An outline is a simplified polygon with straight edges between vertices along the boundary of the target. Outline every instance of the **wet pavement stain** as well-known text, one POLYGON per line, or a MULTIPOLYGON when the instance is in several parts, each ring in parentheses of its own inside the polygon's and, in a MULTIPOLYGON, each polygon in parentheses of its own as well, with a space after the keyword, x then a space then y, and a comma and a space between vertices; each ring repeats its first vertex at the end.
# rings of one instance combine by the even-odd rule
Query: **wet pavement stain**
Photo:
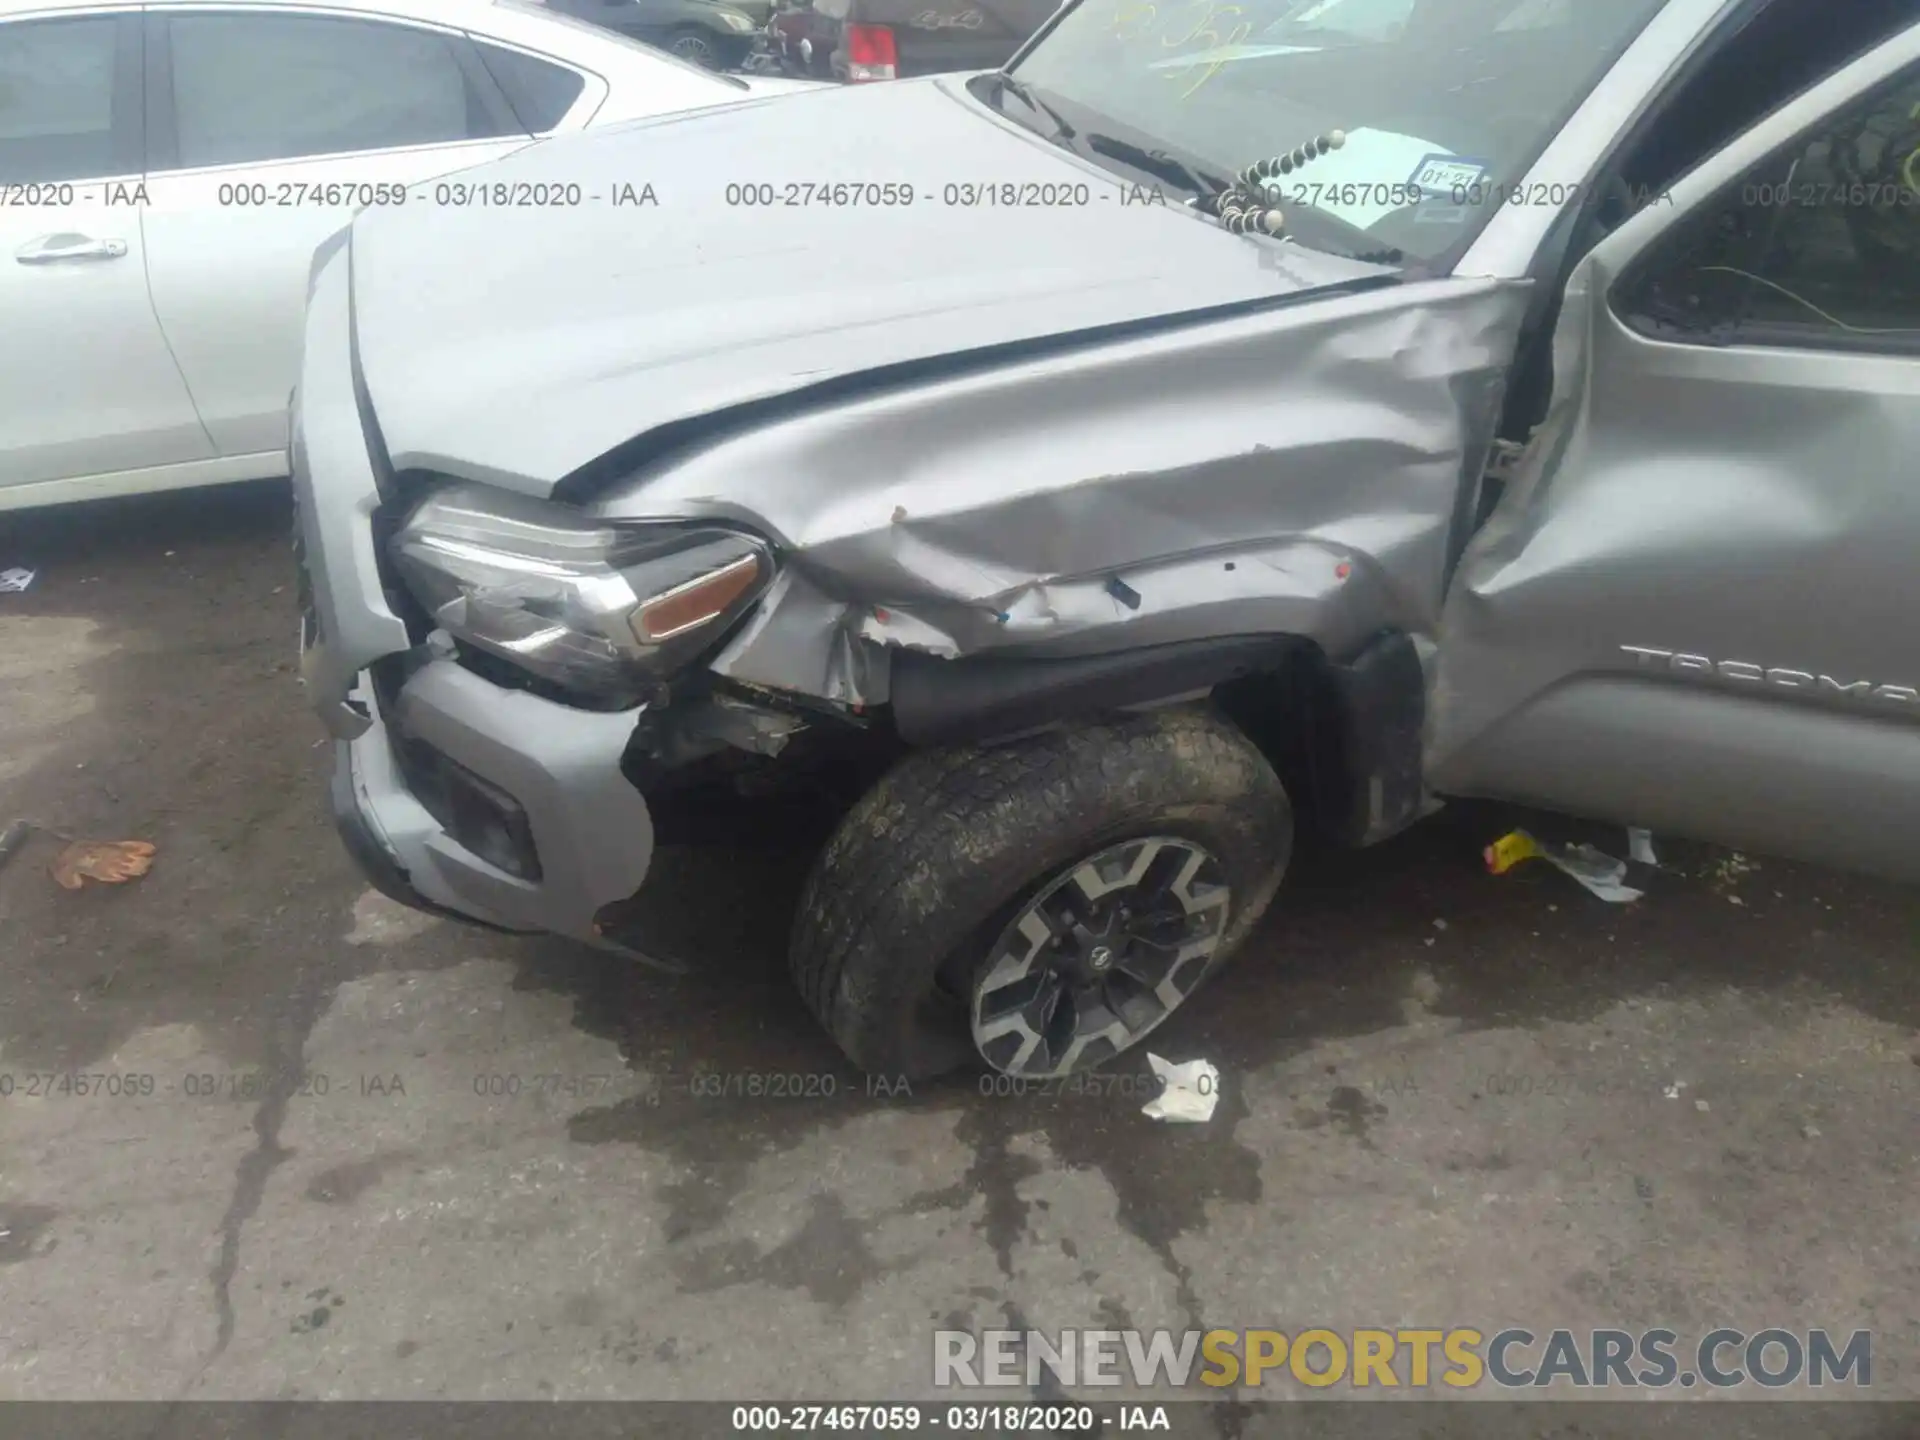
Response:
POLYGON ((332 1291, 326 1286, 307 1293, 305 1298, 315 1303, 314 1308, 295 1317, 288 1328, 291 1334, 310 1334, 329 1325, 335 1310, 344 1305, 344 1297, 332 1291))
POLYGON ((60 1213, 58 1209, 48 1206, 22 1202, 0 1203, 0 1265, 15 1264, 37 1258, 52 1249, 51 1244, 37 1251, 35 1246, 45 1229, 60 1213))
POLYGON ((1370 1127, 1372 1123, 1388 1116, 1388 1106, 1369 1099, 1358 1087, 1338 1086, 1331 1092, 1326 1103, 1326 1111, 1332 1124, 1341 1131, 1371 1148, 1370 1127))
POLYGON ((364 1160, 338 1164, 318 1173, 309 1182, 305 1191, 306 1198, 324 1204, 350 1204, 378 1182, 386 1172, 415 1158, 412 1150, 397 1150, 372 1156, 364 1160))
POLYGON ((290 1102, 302 1084, 300 1058, 307 1039, 334 987, 296 990, 273 1008, 277 1012, 268 1030, 269 1083, 252 1119, 256 1145, 238 1161, 231 1197, 219 1228, 221 1248, 208 1276, 215 1303, 217 1327, 212 1356, 223 1354, 233 1339, 236 1322, 230 1287, 239 1267, 242 1232, 248 1220, 257 1212, 272 1172, 292 1155, 278 1139, 290 1102))
POLYGON ((1021 1182, 1040 1173, 1041 1165, 1034 1157, 1014 1153, 1011 1147, 1016 1133, 1007 1110, 988 1102, 962 1115, 955 1134, 970 1149, 972 1157, 966 1175, 954 1185, 912 1197, 905 1208, 914 1214, 937 1208, 965 1209, 979 1199, 985 1208, 978 1227, 994 1255, 1001 1274, 1011 1276, 1014 1270, 1014 1248, 1027 1231, 1028 1203, 1018 1194, 1021 1182))
POLYGON ((728 1242, 699 1248, 676 1260, 682 1294, 703 1293, 752 1282, 803 1291, 816 1301, 838 1310, 849 1304, 867 1284, 890 1269, 875 1258, 866 1245, 862 1226, 848 1215, 839 1196, 815 1193, 809 1200, 808 1217, 800 1229, 780 1245, 763 1253, 747 1242, 728 1242))
POLYGON ((323 1306, 295 1318, 289 1328, 292 1334, 308 1334, 323 1328, 330 1322, 332 1310, 323 1306))
POLYGON ((1496 1173, 1509 1170, 1513 1167, 1512 1158, 1504 1148, 1485 1155, 1455 1155, 1447 1157, 1442 1163, 1444 1170, 1454 1173, 1467 1172, 1496 1173))

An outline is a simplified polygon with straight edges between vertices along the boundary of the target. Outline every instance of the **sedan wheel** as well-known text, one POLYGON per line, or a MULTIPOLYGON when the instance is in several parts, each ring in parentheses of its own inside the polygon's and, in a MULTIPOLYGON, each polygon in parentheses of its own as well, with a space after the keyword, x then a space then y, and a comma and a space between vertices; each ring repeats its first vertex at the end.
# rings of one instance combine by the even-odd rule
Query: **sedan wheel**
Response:
POLYGON ((712 70, 719 70, 721 66, 719 53, 713 42, 703 34, 693 31, 683 31, 673 36, 668 47, 670 52, 678 57, 712 70))

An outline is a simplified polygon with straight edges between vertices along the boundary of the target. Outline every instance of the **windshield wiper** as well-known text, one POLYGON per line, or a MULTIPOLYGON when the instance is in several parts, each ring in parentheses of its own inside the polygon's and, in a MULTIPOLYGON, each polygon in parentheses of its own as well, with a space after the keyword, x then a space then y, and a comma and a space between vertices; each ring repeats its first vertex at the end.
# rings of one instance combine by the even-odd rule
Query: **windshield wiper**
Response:
POLYGON ((1204 201, 1216 196, 1229 187, 1231 182, 1202 172, 1162 152, 1150 150, 1124 140, 1098 133, 1090 133, 1086 138, 1087 148, 1095 153, 1116 160, 1190 192, 1204 201))
POLYGON ((1056 142, 1071 146, 1078 134, 1077 130, 1051 106, 1036 96, 1028 86, 1003 72, 998 72, 993 76, 997 93, 1011 93, 1032 111, 1046 117, 1055 127, 1054 134, 1048 138, 1056 142))
MULTIPOLYGON (((1256 233, 1305 244, 1287 232, 1284 215, 1269 187, 1313 161, 1344 146, 1347 134, 1336 128, 1285 153, 1259 160, 1226 177, 1162 151, 1097 131, 1080 132, 1029 87, 1001 72, 991 77, 996 88, 1014 94, 1024 105, 1053 122, 1055 133, 1046 138, 1069 149, 1118 162, 1191 194, 1190 205, 1234 233, 1256 233)), ((1309 247, 1367 263, 1397 265, 1406 258, 1399 249, 1358 249, 1345 244, 1313 245, 1309 247)), ((1363 247, 1372 239, 1366 231, 1311 206, 1319 223, 1352 233, 1363 247)))

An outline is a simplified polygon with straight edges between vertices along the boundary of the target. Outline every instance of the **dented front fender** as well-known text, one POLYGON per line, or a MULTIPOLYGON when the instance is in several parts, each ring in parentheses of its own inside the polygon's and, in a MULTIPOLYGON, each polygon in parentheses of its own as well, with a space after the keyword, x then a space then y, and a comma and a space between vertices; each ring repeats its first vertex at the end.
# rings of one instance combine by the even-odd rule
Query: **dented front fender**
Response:
POLYGON ((1411 282, 1076 347, 989 369, 970 368, 807 407, 735 432, 653 472, 633 476, 595 508, 609 516, 715 514, 759 526, 781 547, 784 573, 757 613, 711 663, 733 679, 853 706, 886 702, 893 653, 1070 657, 1235 635, 1303 636, 1339 659, 1385 628, 1430 638, 1493 437, 1526 292, 1524 283, 1477 279, 1411 282))

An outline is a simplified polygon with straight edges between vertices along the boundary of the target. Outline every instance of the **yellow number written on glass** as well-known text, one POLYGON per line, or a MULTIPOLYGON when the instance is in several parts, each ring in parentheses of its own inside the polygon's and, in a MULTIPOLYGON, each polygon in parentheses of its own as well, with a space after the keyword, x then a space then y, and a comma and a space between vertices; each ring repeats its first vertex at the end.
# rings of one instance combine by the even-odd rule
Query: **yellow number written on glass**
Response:
POLYGON ((1157 6, 1152 3, 1123 3, 1117 9, 1114 20, 1112 33, 1116 39, 1127 41, 1140 38, 1151 26, 1157 14, 1157 6))
MULTIPOLYGON (((1181 92, 1181 99, 1189 98, 1216 75, 1229 61, 1223 58, 1215 60, 1203 67, 1197 67, 1200 73, 1190 77, 1186 72, 1189 67, 1183 67, 1171 73, 1170 79, 1187 85, 1181 92)), ((1252 33, 1253 27, 1249 22, 1239 23, 1223 38, 1210 28, 1205 35, 1213 47, 1229 49, 1240 44, 1252 33)), ((1221 14, 1241 14, 1240 7, 1223 7, 1221 14)))

